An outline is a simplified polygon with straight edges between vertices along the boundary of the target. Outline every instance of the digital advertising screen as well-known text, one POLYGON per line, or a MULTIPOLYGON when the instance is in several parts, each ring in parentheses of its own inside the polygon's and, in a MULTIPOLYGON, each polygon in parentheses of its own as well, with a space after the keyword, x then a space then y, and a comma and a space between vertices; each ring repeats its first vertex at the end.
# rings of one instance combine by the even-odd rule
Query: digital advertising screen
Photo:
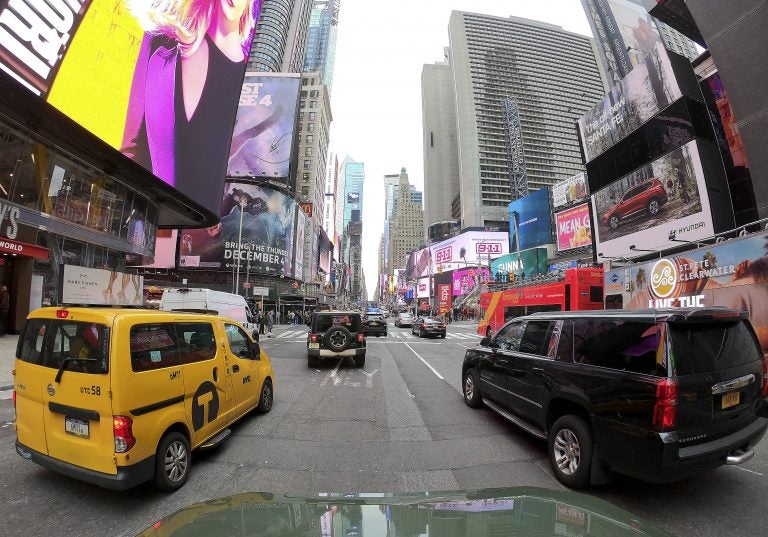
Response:
POLYGON ((590 212, 588 202, 566 210, 555 214, 555 221, 558 251, 563 251, 591 245, 592 241, 590 212))
POLYGON ((412 252, 407 260, 406 271, 408 279, 414 279, 465 268, 474 265, 483 265, 488 266, 489 259, 494 259, 509 252, 508 236, 505 232, 468 231, 456 236, 434 244, 428 247, 412 252))
POLYGON ((578 175, 571 177, 552 186, 552 200, 553 208, 557 208, 568 204, 577 202, 587 198, 586 176, 583 172, 578 175))
POLYGON ((205 229, 183 230, 180 244, 179 267, 184 268, 219 269, 233 270, 239 258, 240 270, 294 277, 294 256, 296 216, 299 207, 294 200, 281 192, 260 185, 237 183, 226 183, 221 210, 221 224, 205 229), (238 236, 243 239, 238 247, 238 236), (244 204, 241 221, 241 208, 244 204))
POLYGON ((247 0, 227 9, 217 3, 215 18, 192 2, 161 2, 153 0, 0 0, 0 70, 86 129, 204 207, 216 214, 224 180, 237 105, 261 0, 247 0), (235 31, 219 32, 213 24, 224 19, 235 31))
POLYGON ((479 284, 490 281, 490 271, 486 266, 481 269, 475 268, 457 270, 452 273, 453 283, 453 296, 468 295, 479 284))
POLYGON ((509 203, 508 207, 509 215, 509 252, 514 252, 552 243, 552 232, 549 188, 544 188, 509 203))
POLYGON ((509 254, 501 257, 493 261, 491 265, 491 279, 509 280, 511 275, 517 278, 524 276, 527 277, 539 274, 544 274, 548 272, 549 268, 547 264, 547 248, 535 248, 509 254))
POLYGON ((296 219, 294 253, 295 260, 293 277, 299 280, 303 280, 304 272, 304 261, 305 231, 308 219, 305 213, 301 210, 296 210, 296 219))
POLYGON ((603 258, 636 256, 637 252, 631 249, 656 251, 671 247, 670 234, 683 241, 694 241, 714 235, 712 214, 699 152, 695 140, 675 150, 596 192, 591 198, 593 214, 592 231, 595 235, 597 251, 603 258))
POLYGON ((660 44, 645 54, 646 59, 615 85, 603 99, 578 120, 578 127, 586 162, 589 162, 616 144, 659 112, 683 96, 665 48, 660 44))
POLYGON ((301 79, 299 74, 281 74, 257 75, 249 73, 245 77, 240 96, 230 150, 227 171, 229 177, 250 177, 280 179, 287 180, 290 174, 289 166, 294 140, 294 128, 298 106, 301 79))

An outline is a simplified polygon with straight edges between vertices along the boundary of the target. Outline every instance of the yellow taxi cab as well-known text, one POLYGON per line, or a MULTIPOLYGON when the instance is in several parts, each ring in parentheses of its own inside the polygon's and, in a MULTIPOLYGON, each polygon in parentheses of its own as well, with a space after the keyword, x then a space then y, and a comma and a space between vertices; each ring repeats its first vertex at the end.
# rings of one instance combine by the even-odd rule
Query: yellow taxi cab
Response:
POLYGON ((74 307, 70 308, 43 308, 31 312, 19 340, 15 365, 14 393, 18 455, 50 469, 106 488, 126 489, 151 479, 160 490, 174 491, 185 483, 190 475, 191 450, 213 448, 232 434, 228 426, 251 411, 270 412, 273 402, 273 372, 270 359, 237 322, 221 316, 148 310, 74 307))

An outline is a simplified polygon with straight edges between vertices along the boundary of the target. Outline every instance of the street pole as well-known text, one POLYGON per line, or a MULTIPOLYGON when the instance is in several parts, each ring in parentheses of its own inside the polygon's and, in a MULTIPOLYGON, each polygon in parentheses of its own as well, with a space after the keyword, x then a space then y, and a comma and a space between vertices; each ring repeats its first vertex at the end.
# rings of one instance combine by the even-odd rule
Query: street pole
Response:
POLYGON ((243 223, 243 218, 244 208, 246 204, 245 199, 241 199, 240 204, 240 210, 239 229, 237 254, 237 269, 236 276, 235 293, 240 295, 239 288, 240 261, 241 253, 242 229, 243 223))

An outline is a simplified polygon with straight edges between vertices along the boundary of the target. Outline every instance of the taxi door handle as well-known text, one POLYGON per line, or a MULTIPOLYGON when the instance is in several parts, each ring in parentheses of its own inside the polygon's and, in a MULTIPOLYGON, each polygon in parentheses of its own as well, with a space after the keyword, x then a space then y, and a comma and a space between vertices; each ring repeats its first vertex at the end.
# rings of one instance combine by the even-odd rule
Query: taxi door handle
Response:
POLYGON ((218 380, 218 369, 219 368, 215 367, 213 369, 213 378, 214 382, 217 382, 218 380))
POLYGON ((239 372, 240 369, 239 366, 240 365, 234 364, 232 368, 232 371, 235 373, 239 372))

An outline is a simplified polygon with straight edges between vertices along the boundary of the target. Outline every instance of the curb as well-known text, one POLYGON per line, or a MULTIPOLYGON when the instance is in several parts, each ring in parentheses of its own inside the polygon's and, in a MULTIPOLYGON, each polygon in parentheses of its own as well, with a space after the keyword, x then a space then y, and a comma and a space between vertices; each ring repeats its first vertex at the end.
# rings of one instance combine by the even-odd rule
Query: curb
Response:
POLYGON ((2 384, 4 385, 0 385, 0 392, 5 391, 9 391, 13 389, 13 384, 2 384))

